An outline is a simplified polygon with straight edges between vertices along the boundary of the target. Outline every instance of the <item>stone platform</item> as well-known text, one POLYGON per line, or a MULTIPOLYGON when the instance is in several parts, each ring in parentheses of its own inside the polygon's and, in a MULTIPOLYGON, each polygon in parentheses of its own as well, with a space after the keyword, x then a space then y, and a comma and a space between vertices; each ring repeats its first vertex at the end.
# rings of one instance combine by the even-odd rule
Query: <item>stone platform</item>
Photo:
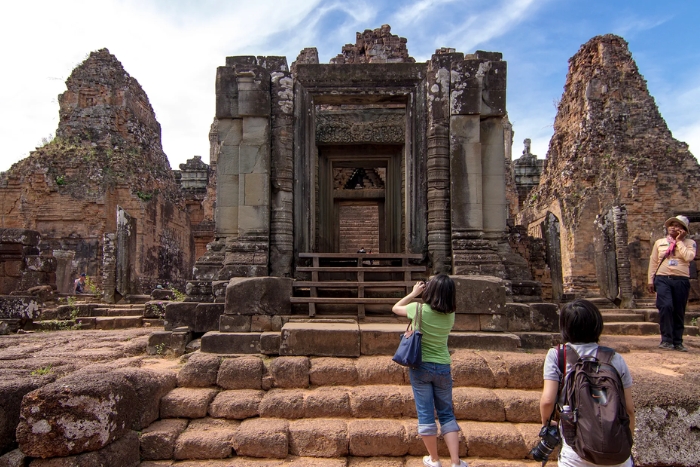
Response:
MULTIPOLYGON (((362 323, 349 319, 321 320, 290 321, 283 325, 279 332, 228 332, 210 331, 201 337, 201 350, 206 353, 223 354, 259 354, 289 356, 315 356, 358 357, 362 355, 393 355, 399 343, 401 334, 406 331, 406 323, 386 323, 378 322, 362 323)), ((558 333, 542 333, 468 332, 452 331, 447 344, 452 348, 514 351, 520 348, 548 348, 558 341, 558 333)))
MULTIPOLYGON (((393 363, 389 356, 327 357, 244 355, 225 356, 194 352, 182 358, 146 357, 144 329, 105 333, 97 331, 64 331, 8 337, 9 346, 0 346, 0 370, 3 375, 16 374, 14 368, 27 368, 11 380, 0 381, 1 400, 26 402, 0 406, 3 417, 12 412, 16 424, 23 410, 22 429, 2 432, 0 464, 37 466, 102 465, 155 467, 292 466, 377 466, 418 467, 425 450, 416 432, 415 409, 406 369, 393 363), (105 436, 98 438, 84 436, 65 438, 59 429, 66 420, 60 408, 66 406, 80 411, 80 420, 92 420, 105 436), (41 435, 32 435, 32 426, 42 420, 57 426, 50 443, 41 443, 41 435), (79 401, 110 400, 109 393, 116 397, 110 418, 100 421, 101 405, 84 404, 79 401), (111 353, 114 362, 105 361, 106 337, 111 345, 125 350, 111 353), (29 372, 54 363, 50 374, 36 378, 29 372), (87 355, 100 356, 99 364, 90 364, 87 355), (72 358, 79 366, 58 366, 72 358), (11 450, 16 431, 20 449, 11 450), (65 348, 64 356, 47 358, 65 348), (94 339, 97 347, 87 353, 94 339), (68 457, 57 457, 65 449, 68 457)), ((454 406, 460 429, 460 451, 471 466, 535 466, 524 457, 537 440, 544 350, 494 351, 459 349, 453 351, 454 406)), ((635 457, 638 466, 653 466, 668 462, 681 466, 697 465, 700 459, 695 448, 700 442, 696 421, 700 408, 695 382, 700 375, 700 337, 687 337, 688 353, 659 350, 657 337, 603 336, 601 343, 617 349, 629 364, 634 380, 633 393, 637 410, 635 457)), ((441 455, 446 455, 445 445, 440 443, 441 455)))

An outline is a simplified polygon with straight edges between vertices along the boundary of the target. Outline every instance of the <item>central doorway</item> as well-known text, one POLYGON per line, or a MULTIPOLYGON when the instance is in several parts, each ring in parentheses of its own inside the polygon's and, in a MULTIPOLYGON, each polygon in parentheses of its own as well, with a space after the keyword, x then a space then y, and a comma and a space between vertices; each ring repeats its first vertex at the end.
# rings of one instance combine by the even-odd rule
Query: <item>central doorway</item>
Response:
POLYGON ((320 252, 339 253, 354 253, 360 251, 379 253, 402 252, 401 232, 402 218, 401 187, 401 147, 386 145, 355 145, 351 146, 319 146, 319 183, 318 242, 320 252))

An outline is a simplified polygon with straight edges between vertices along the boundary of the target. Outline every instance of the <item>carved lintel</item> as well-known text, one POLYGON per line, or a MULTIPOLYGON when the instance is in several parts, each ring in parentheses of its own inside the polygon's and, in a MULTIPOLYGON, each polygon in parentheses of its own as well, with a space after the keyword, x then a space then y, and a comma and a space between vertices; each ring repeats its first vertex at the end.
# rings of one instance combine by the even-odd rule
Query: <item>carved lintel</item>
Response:
POLYGON ((320 144, 361 144, 368 143, 403 144, 405 140, 406 122, 405 112, 402 108, 397 111, 389 110, 370 112, 319 112, 316 116, 316 141, 320 144))

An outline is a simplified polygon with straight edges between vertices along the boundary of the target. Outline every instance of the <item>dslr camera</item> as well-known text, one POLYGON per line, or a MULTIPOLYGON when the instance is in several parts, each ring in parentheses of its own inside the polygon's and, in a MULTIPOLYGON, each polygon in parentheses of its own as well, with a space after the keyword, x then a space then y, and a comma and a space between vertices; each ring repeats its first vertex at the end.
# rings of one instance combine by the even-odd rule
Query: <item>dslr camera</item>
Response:
POLYGON ((543 467, 545 465, 553 451, 561 442, 561 437, 557 425, 549 425, 547 426, 543 426, 539 434, 540 441, 530 452, 530 453, 534 460, 542 462, 543 467))

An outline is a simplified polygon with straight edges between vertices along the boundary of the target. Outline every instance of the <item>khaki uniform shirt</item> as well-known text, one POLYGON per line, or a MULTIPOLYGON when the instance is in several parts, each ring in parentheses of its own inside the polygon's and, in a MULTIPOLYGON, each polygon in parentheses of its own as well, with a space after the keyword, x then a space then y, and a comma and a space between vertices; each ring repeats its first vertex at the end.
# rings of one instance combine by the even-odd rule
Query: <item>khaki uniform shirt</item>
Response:
POLYGON ((653 275, 676 276, 689 277, 689 262, 695 258, 697 249, 696 242, 686 237, 681 242, 677 242, 674 253, 668 258, 664 259, 664 255, 668 249, 669 245, 668 241, 665 237, 656 241, 653 247, 650 259, 648 273, 648 283, 653 284, 653 275), (661 266, 658 264, 663 260, 661 266))

